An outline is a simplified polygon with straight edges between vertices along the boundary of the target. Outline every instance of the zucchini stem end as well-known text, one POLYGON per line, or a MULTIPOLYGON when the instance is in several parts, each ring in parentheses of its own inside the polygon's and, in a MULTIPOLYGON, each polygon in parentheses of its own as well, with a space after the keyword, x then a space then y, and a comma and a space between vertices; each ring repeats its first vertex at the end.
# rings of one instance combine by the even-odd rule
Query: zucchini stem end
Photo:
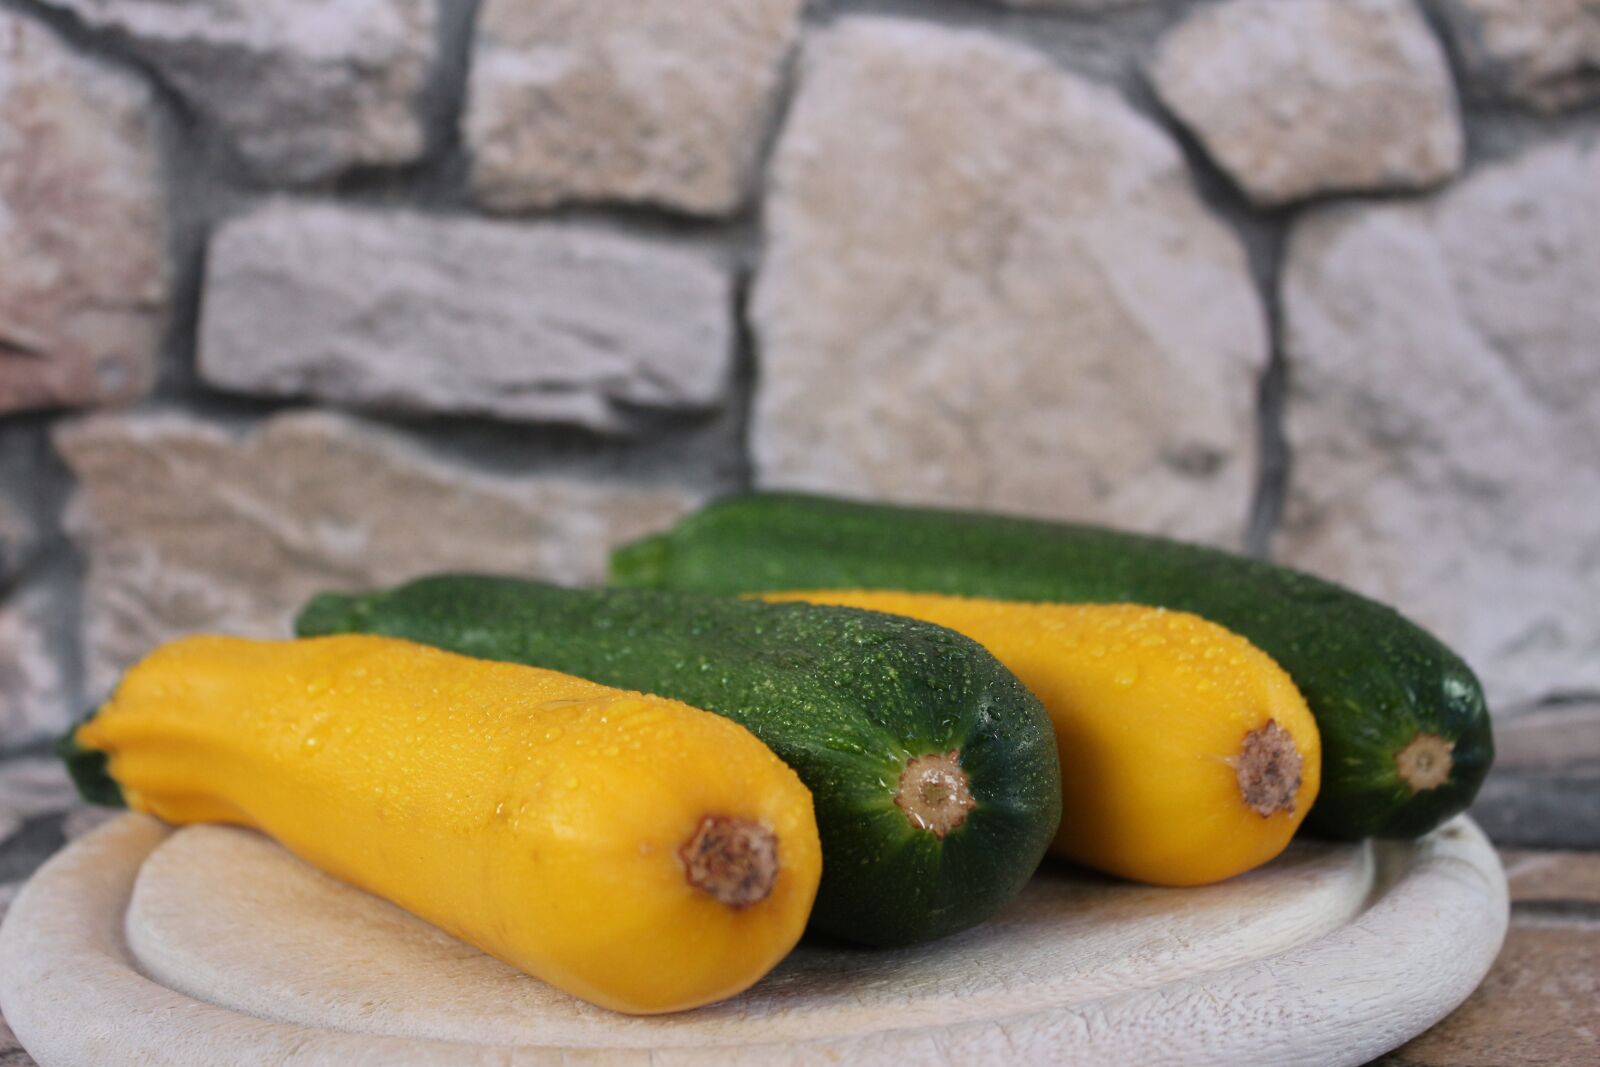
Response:
POLYGON ((1440 787, 1448 782, 1454 769, 1453 758, 1454 742, 1436 734, 1419 731, 1409 743, 1397 753, 1395 759, 1398 775, 1414 794, 1440 787))
POLYGON ((943 753, 935 753, 909 759, 902 772, 894 800, 915 828, 932 832, 939 840, 963 824, 969 811, 976 806, 967 774, 961 769, 959 748, 943 753))

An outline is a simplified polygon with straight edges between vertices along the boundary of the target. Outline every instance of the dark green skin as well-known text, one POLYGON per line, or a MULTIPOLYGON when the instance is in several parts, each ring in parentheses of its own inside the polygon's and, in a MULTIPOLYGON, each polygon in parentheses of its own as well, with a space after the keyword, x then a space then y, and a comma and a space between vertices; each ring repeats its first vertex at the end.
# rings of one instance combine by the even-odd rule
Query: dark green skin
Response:
POLYGON ((1391 609, 1325 580, 1212 549, 1095 527, 970 513, 869 504, 792 494, 752 494, 711 504, 666 533, 625 546, 612 556, 613 581, 620 585, 731 593, 834 588, 921 591, 1031 601, 1144 603, 1192 612, 1228 627, 1271 654, 1296 682, 1316 718, 1323 743, 1322 788, 1307 822, 1314 832, 1346 840, 1370 836, 1414 837, 1469 806, 1493 760, 1493 739, 1484 696, 1473 671, 1445 645, 1391 609), (1400 777, 1395 756, 1422 731, 1453 741, 1451 777, 1441 786, 1417 792, 1400 777))
POLYGON ((825 863, 811 926, 847 940, 878 946, 910 945, 963 930, 989 918, 1019 892, 1043 856, 1061 817, 1059 768, 1049 719, 1033 695, 981 646, 952 631, 921 622, 871 612, 665 592, 567 588, 487 576, 436 576, 368 596, 321 595, 296 620, 300 636, 361 632, 406 638, 478 657, 555 669, 613 686, 668 696, 743 724, 795 770, 812 792, 825 863), (977 806, 944 839, 912 825, 893 799, 907 758, 957 749, 977 806))
MULTIPOLYGON (((62 760, 71 779, 82 798, 90 804, 125 808, 126 804, 121 788, 109 774, 109 758, 107 753, 79 745, 76 739, 76 727, 57 740, 53 747, 54 754, 62 760)), ((78 726, 94 716, 91 712, 78 726)))

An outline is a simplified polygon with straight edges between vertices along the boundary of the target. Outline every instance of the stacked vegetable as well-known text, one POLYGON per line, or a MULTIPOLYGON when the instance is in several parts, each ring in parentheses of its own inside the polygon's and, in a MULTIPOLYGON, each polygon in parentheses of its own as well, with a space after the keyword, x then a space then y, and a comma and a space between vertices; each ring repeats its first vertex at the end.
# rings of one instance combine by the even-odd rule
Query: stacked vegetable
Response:
POLYGON ((130 672, 111 700, 62 745, 83 793, 180 823, 214 819, 262 828, 309 861, 586 1000, 628 1012, 674 1011, 746 989, 785 954, 806 927, 868 945, 908 945, 964 930, 992 916, 1020 891, 1045 851, 1154 885, 1195 885, 1230 877, 1276 857, 1304 820, 1332 836, 1420 835, 1469 804, 1493 754, 1478 682, 1449 650, 1390 610, 1323 581, 1209 550, 1086 527, 759 493, 714 505, 614 557, 615 589, 571 589, 484 575, 433 576, 383 593, 318 596, 300 616, 296 642, 193 637, 161 648, 130 672))
POLYGON ((1229 628, 1271 655, 1291 675, 1316 717, 1325 750, 1322 795, 1310 818, 1315 829, 1334 838, 1421 835, 1469 805, 1493 760, 1492 737, 1482 690, 1471 670, 1449 648, 1387 607, 1305 574, 1201 547, 1092 527, 995 516, 866 504, 789 494, 756 494, 711 505, 665 534, 626 547, 613 556, 613 578, 618 584, 724 593, 805 589, 884 589, 943 593, 1032 602, 1133 603, 1189 611, 1229 628))
POLYGON ((953 933, 985 920, 1016 895, 1036 867, 1059 823, 1061 787, 1050 723, 1035 697, 988 652, 968 638, 928 623, 871 612, 662 592, 564 588, 510 579, 444 575, 365 597, 320 596, 301 614, 297 628, 302 635, 363 632, 401 637, 475 656, 551 668, 611 685, 659 694, 726 716, 751 731, 798 773, 812 791, 826 861, 813 922, 826 933, 869 945, 906 945, 953 933))

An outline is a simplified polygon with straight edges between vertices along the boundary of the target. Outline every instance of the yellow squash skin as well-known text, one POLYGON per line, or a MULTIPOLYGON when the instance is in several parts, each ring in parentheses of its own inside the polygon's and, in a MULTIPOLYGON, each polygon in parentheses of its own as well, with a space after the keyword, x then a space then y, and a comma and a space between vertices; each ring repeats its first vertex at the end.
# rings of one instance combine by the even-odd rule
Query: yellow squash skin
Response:
POLYGON ((670 1012, 716 1001, 750 987, 790 950, 805 927, 820 876, 821 859, 810 794, 793 772, 742 726, 679 702, 617 690, 554 672, 472 659, 392 638, 338 635, 294 642, 199 636, 166 644, 128 672, 113 697, 75 736, 80 745, 109 753, 109 768, 130 806, 174 823, 221 820, 261 829, 322 870, 388 899, 485 951, 587 1001, 629 1013, 670 1012), (762 828, 776 839, 776 873, 757 856, 755 881, 771 881, 766 897, 751 902, 750 882, 727 885, 728 869, 703 866, 730 855, 736 876, 750 872, 749 854, 716 852, 694 869, 726 896, 690 884, 690 861, 679 854, 710 816, 728 820, 705 825, 762 828))
POLYGON ((1269 861, 1284 849, 1316 798, 1320 777, 1320 738, 1312 715, 1290 678, 1270 657, 1243 638, 1198 616, 1145 606, 1040 604, 892 592, 825 591, 777 594, 771 597, 843 605, 919 618, 958 631, 984 645, 1038 696, 1053 719, 1062 771, 1063 818, 1051 852, 1128 879, 1164 886, 1190 886, 1220 881, 1269 861), (1270 721, 1288 735, 1262 732, 1270 721), (1274 809, 1263 815, 1249 800, 1274 809))

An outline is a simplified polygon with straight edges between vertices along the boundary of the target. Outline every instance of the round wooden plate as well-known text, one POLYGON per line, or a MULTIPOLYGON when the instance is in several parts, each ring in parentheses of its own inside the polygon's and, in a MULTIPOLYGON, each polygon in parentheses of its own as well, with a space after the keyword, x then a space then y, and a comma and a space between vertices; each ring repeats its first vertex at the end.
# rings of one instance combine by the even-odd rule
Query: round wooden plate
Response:
POLYGON ((21 1041, 44 1067, 111 1064, 252 1065, 551 1065, 886 1064, 1359 1064, 1397 1046, 1451 1012, 1481 980, 1498 950, 1508 921, 1505 876, 1481 831, 1463 817, 1416 843, 1298 844, 1270 866, 1218 886, 1183 891, 1137 887, 1050 863, 1012 907, 979 929, 912 950, 872 951, 808 942, 753 990, 721 1004, 669 1017, 625 1017, 581 1003, 466 946, 385 902, 331 880, 256 833, 211 825, 175 831, 133 814, 107 824, 51 860, 20 894, 0 931, 0 1007, 21 1041))

